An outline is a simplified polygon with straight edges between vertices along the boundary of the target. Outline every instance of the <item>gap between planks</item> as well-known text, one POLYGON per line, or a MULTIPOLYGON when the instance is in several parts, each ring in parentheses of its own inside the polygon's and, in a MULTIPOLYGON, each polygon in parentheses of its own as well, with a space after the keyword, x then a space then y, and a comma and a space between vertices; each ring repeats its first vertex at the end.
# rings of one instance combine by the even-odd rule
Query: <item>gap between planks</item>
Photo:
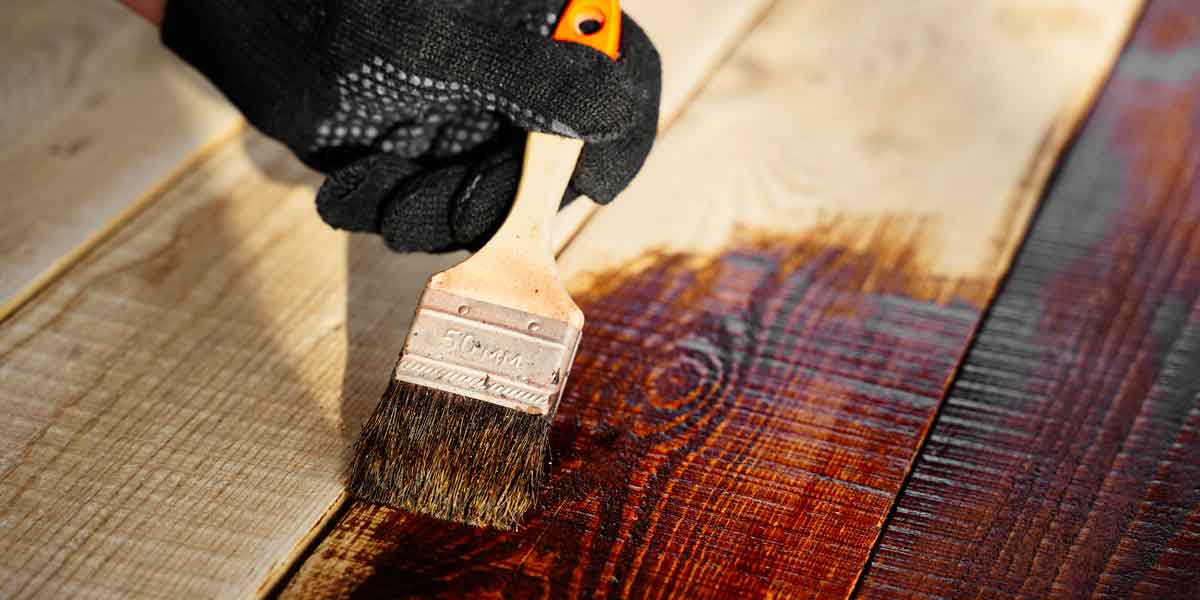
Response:
POLYGON ((60 258, 17 293, 0 305, 0 325, 66 273, 92 251, 110 239, 139 215, 152 206, 182 177, 210 157, 227 144, 236 142, 245 130, 245 122, 241 121, 210 139, 200 146, 161 179, 98 227, 96 231, 60 258))
POLYGON ((1200 467, 1194 448, 1197 396, 1185 373, 1200 363, 1195 341, 1200 330, 1198 245, 1196 175, 1199 71, 1194 67, 1200 47, 1196 29, 1178 26, 1200 19, 1195 3, 1152 0, 1087 125, 1064 160, 1012 269, 992 307, 905 486, 859 587, 862 597, 965 595, 990 590, 1018 590, 1025 596, 1192 597, 1200 555, 1188 540, 1185 514, 1200 515, 1200 496, 1188 488, 1200 467))
POLYGON ((0 264, 0 319, 19 305, 127 216, 121 212, 173 177, 195 152, 210 148, 237 128, 242 119, 213 87, 161 46, 154 28, 114 1, 12 0, 0 12, 0 139, 0 211, 7 215, 0 223, 0 254, 7 259, 0 264))
MULTIPOLYGON (((1132 17, 1122 39, 1104 67, 1101 75, 1095 78, 1079 97, 1059 119, 1041 144, 1028 169, 1028 174, 1014 196, 1017 204, 1031 203, 1033 207, 1027 221, 1013 223, 1012 252, 1020 254, 1023 242, 1031 233, 1041 211, 1043 197, 1047 192, 1046 186, 1058 168, 1063 157, 1081 133, 1090 113, 1094 110, 1102 90, 1111 76, 1124 48, 1128 46, 1144 13, 1147 0, 1139 0, 1140 4, 1135 10, 1136 16, 1132 17)), ((856 597, 888 526, 892 522, 914 470, 927 446, 929 436, 942 412, 953 385, 958 378, 979 333, 987 320, 990 311, 986 310, 972 329, 969 343, 963 348, 954 370, 948 378, 943 395, 928 427, 920 440, 913 460, 908 464, 902 484, 874 541, 867 559, 863 564, 847 597, 856 597)), ((1005 268, 999 284, 991 288, 984 305, 990 308, 1002 290, 1016 263, 1012 260, 1004 260, 1005 268)), ((998 248, 998 259, 1004 255, 998 248)))

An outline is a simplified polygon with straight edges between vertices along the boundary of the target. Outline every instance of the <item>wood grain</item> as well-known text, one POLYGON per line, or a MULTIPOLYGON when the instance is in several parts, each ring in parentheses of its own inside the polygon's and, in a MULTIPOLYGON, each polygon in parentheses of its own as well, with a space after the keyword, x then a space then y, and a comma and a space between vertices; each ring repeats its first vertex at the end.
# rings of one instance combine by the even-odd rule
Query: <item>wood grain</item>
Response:
POLYGON ((969 305, 938 306, 910 300, 902 294, 869 294, 858 289, 869 277, 903 289, 906 246, 881 244, 878 255, 845 253, 820 242, 764 240, 735 248, 697 271, 685 255, 668 255, 600 295, 579 298, 589 322, 552 436, 554 458, 546 494, 523 532, 508 535, 443 523, 356 501, 302 569, 283 597, 590 597, 735 597, 819 593, 843 596, 863 560, 934 405, 979 312, 969 305))
POLYGON ((787 19, 768 17, 739 51, 726 75, 707 86, 704 100, 682 116, 668 151, 657 150, 668 176, 638 179, 625 196, 640 199, 603 211, 562 257, 563 269, 578 274, 575 289, 589 288, 588 275, 636 263, 647 247, 703 255, 721 249, 740 226, 787 234, 822 226, 837 218, 877 221, 884 215, 917 220, 923 229, 920 261, 933 276, 991 282, 1004 272, 1060 149, 1082 119, 1141 2, 1127 0, 1099 3, 1088 0, 997 0, 967 3, 935 1, 891 3, 812 1, 790 3, 787 19))
POLYGON ((0 257, 0 316, 4 315, 69 264, 113 223, 129 218, 125 211, 175 174, 193 157, 213 144, 229 138, 239 128, 240 116, 200 77, 160 47, 156 30, 112 0, 7 0, 0 10, 0 140, 0 257))
POLYGON ((779 2, 660 143, 645 172, 619 203, 596 214, 559 258, 588 322, 552 435, 551 482, 524 530, 505 534, 444 523, 354 501, 283 591, 284 598, 391 597, 846 597, 857 578, 888 511, 1061 145, 1114 56, 1138 6, 1134 3, 952 3, 829 2, 779 2), (1041 30, 1046 13, 1066 15, 1067 26, 1041 30), (1031 68, 1046 85, 1031 94, 1027 82, 1031 68))
MULTIPOLYGON (((377 399, 402 342, 415 301, 428 276, 462 256, 395 256, 375 238, 350 236, 331 231, 316 218, 312 206, 316 176, 299 165, 285 149, 250 132, 224 145, 162 190, 130 221, 0 325, 0 597, 245 597, 268 590, 339 501, 346 449, 377 399)), ((659 43, 666 67, 665 96, 683 102, 767 2, 626 1, 627 6, 659 43), (704 8, 704 18, 680 24, 674 17, 684 6, 704 8)), ((664 106, 666 115, 678 114, 678 106, 664 106)))
POLYGON ((862 597, 979 598, 1196 598, 1200 577, 1200 179, 1200 4, 1177 0, 1154 0, 1088 125, 1066 159, 1008 279, 985 320, 883 536, 862 588, 862 597))

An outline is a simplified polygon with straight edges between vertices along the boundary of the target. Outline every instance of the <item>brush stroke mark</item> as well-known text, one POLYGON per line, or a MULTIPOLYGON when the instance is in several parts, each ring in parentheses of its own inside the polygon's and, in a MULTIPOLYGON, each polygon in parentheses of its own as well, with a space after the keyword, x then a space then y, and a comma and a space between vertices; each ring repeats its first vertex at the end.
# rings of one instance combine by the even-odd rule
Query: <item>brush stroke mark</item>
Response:
POLYGON ((991 597, 1194 598, 1200 579, 1200 189, 1200 135, 1200 4, 1174 0, 1154 0, 1081 138, 1068 156, 1008 280, 997 297, 902 494, 861 587, 861 597, 918 596, 928 598, 991 597))

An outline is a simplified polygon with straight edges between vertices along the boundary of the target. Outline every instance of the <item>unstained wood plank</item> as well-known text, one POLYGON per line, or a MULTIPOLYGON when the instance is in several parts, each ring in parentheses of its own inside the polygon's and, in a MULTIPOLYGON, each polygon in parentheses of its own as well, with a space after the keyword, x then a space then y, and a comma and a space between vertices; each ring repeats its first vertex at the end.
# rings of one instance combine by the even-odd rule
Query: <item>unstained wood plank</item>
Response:
POLYGON ((1154 0, 1082 135, 1065 161, 1039 215, 965 362, 883 535, 861 590, 863 598, 1196 598, 1200 592, 1200 172, 1200 3, 1184 0, 1154 0))
POLYGON ((73 260, 112 224, 126 216, 129 209, 213 144, 229 138, 242 122, 236 111, 194 72, 161 47, 156 30, 113 0, 5 0, 0 11, 0 161, 0 319, 73 260))
MULTIPOLYGON (((301 167, 283 148, 251 132, 228 142, 173 182, 140 213, 0 325, 0 595, 4 597, 245 597, 268 590, 339 500, 347 448, 376 401, 402 343, 415 301, 429 274, 462 256, 396 256, 375 239, 335 233, 321 223, 311 205, 317 176, 301 167)), ((766 1, 627 0, 625 4, 657 41, 665 62, 664 117, 672 116, 767 5, 766 1), (678 20, 685 10, 699 10, 698 18, 678 20)))
POLYGON ((353 501, 285 589, 284 598, 389 597, 644 597, 648 598, 845 597, 854 584, 993 288, 1002 274, 1054 159, 1111 64, 1138 8, 1137 2, 889 2, 816 0, 778 3, 660 143, 645 172, 619 203, 596 214, 559 259, 589 322, 552 434, 553 462, 545 494, 522 532, 501 533, 445 523, 353 501))

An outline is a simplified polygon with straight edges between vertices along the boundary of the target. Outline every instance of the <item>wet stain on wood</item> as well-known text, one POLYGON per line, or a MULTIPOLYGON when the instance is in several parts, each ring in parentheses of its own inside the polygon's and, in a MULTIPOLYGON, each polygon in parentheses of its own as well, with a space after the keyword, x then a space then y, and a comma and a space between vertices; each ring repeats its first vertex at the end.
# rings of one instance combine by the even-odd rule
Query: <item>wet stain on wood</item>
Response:
POLYGON ((633 275, 617 271, 594 279, 607 282, 576 298, 588 317, 583 340, 552 434, 553 460, 544 497, 521 532, 502 533, 438 522, 355 501, 294 578, 283 597, 666 597, 711 598, 816 594, 843 598, 854 584, 979 316, 983 284, 934 280, 920 274, 920 227, 885 222, 866 229, 833 225, 803 239, 744 236, 719 256, 702 260, 679 254, 649 256, 633 275), (831 243, 835 231, 859 231, 854 251, 831 243))
POLYGON ((1200 138, 1200 4, 1174 0, 1155 0, 1079 141, 1067 157, 1008 279, 991 310, 901 495, 861 587, 862 597, 1195 598, 1200 579, 1200 189, 1200 138))

